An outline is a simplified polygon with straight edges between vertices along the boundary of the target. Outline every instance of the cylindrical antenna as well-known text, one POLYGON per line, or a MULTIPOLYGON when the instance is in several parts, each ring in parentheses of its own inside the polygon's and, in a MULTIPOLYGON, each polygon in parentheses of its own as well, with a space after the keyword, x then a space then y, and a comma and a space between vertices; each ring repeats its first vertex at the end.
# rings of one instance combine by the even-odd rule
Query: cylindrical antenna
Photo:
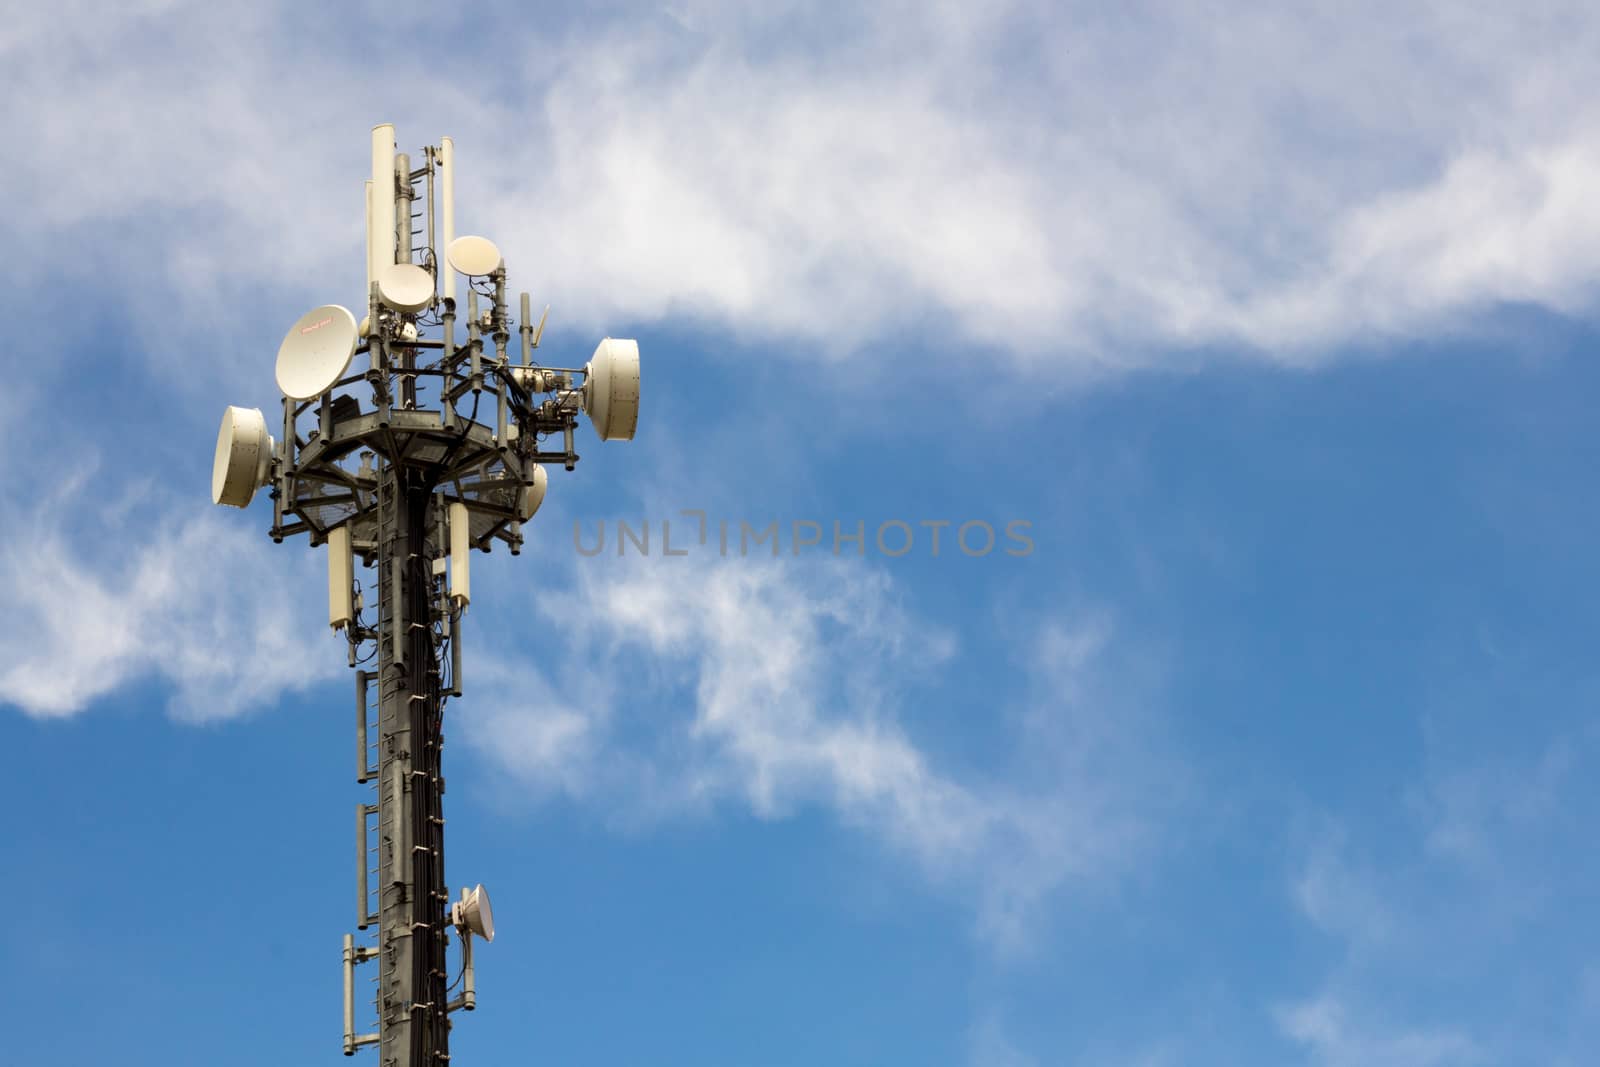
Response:
POLYGON ((530 320, 531 316, 531 307, 530 294, 522 291, 520 298, 519 318, 520 322, 521 350, 521 365, 526 366, 531 363, 533 325, 530 320))
POLYGON ((459 502, 449 504, 448 531, 450 548, 449 565, 449 596, 460 606, 465 607, 470 601, 470 563, 471 549, 469 513, 465 505, 459 502))
POLYGON ((372 178, 373 186, 372 229, 375 252, 374 277, 381 267, 395 263, 396 225, 395 198, 395 151, 394 128, 392 124, 379 124, 372 129, 372 178))
POLYGON ((366 179, 365 184, 366 238, 366 293, 370 294, 376 273, 376 253, 373 224, 373 199, 374 183, 372 179, 366 179))
POLYGON ((332 629, 339 630, 353 622, 353 559, 349 524, 342 524, 327 531, 328 562, 329 622, 332 629))
MULTIPOLYGON (((454 173, 453 138, 446 136, 441 139, 440 156, 440 197, 442 226, 439 248, 447 252, 455 236, 454 203, 454 173)), ((440 262, 439 269, 442 280, 442 297, 454 300, 455 288, 455 271, 445 262, 440 262)))

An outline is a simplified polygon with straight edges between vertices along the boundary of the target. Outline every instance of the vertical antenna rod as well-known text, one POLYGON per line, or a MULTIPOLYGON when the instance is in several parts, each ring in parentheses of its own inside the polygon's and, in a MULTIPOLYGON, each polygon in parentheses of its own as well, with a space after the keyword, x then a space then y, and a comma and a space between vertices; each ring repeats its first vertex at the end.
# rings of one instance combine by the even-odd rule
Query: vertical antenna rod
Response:
MULTIPOLYGON (((454 227, 454 179, 455 175, 453 138, 446 136, 441 139, 440 154, 440 200, 441 216, 440 259, 447 252, 455 236, 454 227)), ((453 300, 455 295, 455 272, 441 261, 440 268, 443 284, 441 295, 448 300, 453 300)))

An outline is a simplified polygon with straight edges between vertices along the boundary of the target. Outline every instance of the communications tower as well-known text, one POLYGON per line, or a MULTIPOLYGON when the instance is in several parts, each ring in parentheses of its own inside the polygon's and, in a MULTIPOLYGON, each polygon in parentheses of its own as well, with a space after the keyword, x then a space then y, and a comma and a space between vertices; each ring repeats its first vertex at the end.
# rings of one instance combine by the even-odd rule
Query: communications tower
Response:
POLYGON ((318 306, 293 323, 277 353, 276 378, 282 397, 281 438, 275 440, 260 409, 229 407, 223 416, 213 474, 213 502, 244 508, 259 489, 270 487, 273 541, 302 534, 327 549, 329 623, 345 636, 356 679, 357 779, 372 790, 356 810, 356 935, 344 935, 344 1054, 376 1044, 382 1067, 447 1067, 451 1012, 476 1008, 473 939, 493 940, 493 917, 482 885, 451 898, 444 870, 442 743, 444 706, 462 687, 461 620, 470 600, 470 555, 499 541, 518 554, 523 528, 544 501, 549 464, 574 469, 578 415, 587 414, 601 440, 629 440, 636 430, 640 380, 637 342, 607 337, 581 369, 535 363, 545 320, 532 321, 529 294, 522 292, 515 325, 508 309, 506 267, 493 241, 454 233, 452 139, 424 148, 418 160, 396 152, 393 125, 372 129, 372 177, 367 183, 367 292, 360 317, 340 304, 318 306), (356 972, 371 963, 376 1030, 356 1026, 356 972), (449 959, 452 927, 457 932, 454 970, 449 959), (508 352, 514 330, 521 340, 517 356, 508 352), (466 306, 455 299, 461 274, 466 306))

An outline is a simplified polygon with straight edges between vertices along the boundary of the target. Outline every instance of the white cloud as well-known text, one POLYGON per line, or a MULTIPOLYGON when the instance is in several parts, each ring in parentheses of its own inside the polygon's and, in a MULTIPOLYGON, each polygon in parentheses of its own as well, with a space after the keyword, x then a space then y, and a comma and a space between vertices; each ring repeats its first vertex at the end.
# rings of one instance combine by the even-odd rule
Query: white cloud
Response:
POLYGON ((1394 933, 1394 905, 1371 871, 1356 868, 1350 859, 1347 837, 1340 827, 1327 828, 1308 856, 1292 887, 1293 897, 1301 913, 1322 930, 1364 947, 1383 942, 1394 933))
POLYGON ((1291 881, 1290 892, 1301 914, 1333 939, 1334 961, 1314 993, 1276 1008, 1279 1030, 1325 1067, 1372 1064, 1405 1067, 1481 1062, 1578 1063, 1594 1038, 1583 985, 1589 966, 1583 941, 1571 939, 1570 916, 1594 895, 1595 870, 1582 856, 1589 829, 1583 814, 1592 806, 1577 769, 1594 750, 1593 731, 1555 737, 1530 755, 1522 737, 1493 755, 1460 756, 1460 744, 1430 732, 1426 771, 1398 807, 1403 817, 1394 823, 1323 824, 1291 881))
POLYGON ((998 1013, 991 1012, 979 1020, 971 1029, 969 1036, 969 1061, 970 1067, 1038 1067, 1040 1061, 1015 1045, 1008 1035, 998 1013))
POLYGON ((818 806, 912 860, 933 880, 973 892, 986 934, 1002 945, 1018 944, 1040 901, 1064 885, 1112 880, 1152 844, 1154 801, 1139 794, 1154 760, 1128 741, 1116 707, 1104 702, 1104 630, 1082 624, 1079 632, 1054 629, 1023 664, 1044 696, 1025 719, 1017 744, 1031 747, 1035 766, 1004 780, 942 769, 913 738, 915 723, 904 718, 903 695, 957 654, 950 638, 906 615, 885 575, 860 565, 650 559, 580 566, 575 588, 541 598, 540 612, 575 638, 549 641, 551 663, 493 665, 487 685, 462 712, 471 741, 537 795, 557 790, 639 820, 737 802, 767 819, 818 806), (576 666, 546 679, 556 659, 576 666))
POLYGON ((123 499, 88 505, 88 474, 66 482, 53 497, 24 507, 13 497, 0 524, 0 580, 12 593, 0 627, 7 658, 0 670, 0 691, 8 702, 36 718, 73 715, 129 683, 152 677, 170 685, 169 711, 182 720, 201 721, 234 716, 334 676, 342 665, 332 641, 319 640, 324 622, 320 570, 313 556, 273 546, 254 522, 168 497, 140 501, 148 487, 133 487, 123 499), (154 505, 171 509, 166 517, 128 516, 128 510, 154 505))
POLYGON ((1351 1020, 1345 1005, 1336 999, 1324 996, 1295 1004, 1278 1012, 1278 1023, 1284 1034, 1307 1049, 1320 1067, 1432 1067, 1483 1062, 1482 1053, 1469 1038, 1450 1028, 1410 1028, 1374 1024, 1368 1020, 1351 1020))
MULTIPOLYGON (((461 225, 499 237, 519 283, 556 303, 555 325, 586 330, 686 315, 751 338, 789 338, 812 350, 849 351, 906 327, 1001 349, 1018 365, 1053 374, 1153 362, 1171 345, 1244 346, 1276 360, 1307 361, 1350 339, 1411 336, 1511 300, 1584 315, 1594 306, 1600 212, 1584 193, 1600 174, 1598 105, 1578 94, 1600 33, 1589 4, 1233 5, 1225 16, 1185 5, 878 5, 868 8, 688 3, 530 29, 520 10, 485 8, 474 30, 494 39, 507 67, 464 82, 459 66, 419 61, 402 71, 350 63, 343 43, 380 25, 371 11, 310 38, 290 9, 174 3, 70 6, 10 24, 3 42, 12 107, 2 129, 19 151, 11 169, 15 250, 7 268, 92 279, 119 268, 122 299, 162 298, 142 329, 166 338, 176 317, 197 334, 236 324, 241 298, 256 308, 358 290, 364 133, 374 119, 395 118, 404 144, 454 132, 462 161, 461 225)), ((407 17, 431 41, 466 28, 420 9, 407 17)), ((223 374, 243 356, 218 353, 223 374)))
POLYGON ((1600 235, 1600 211, 1586 194, 1600 177, 1600 130, 1587 126, 1560 140, 1508 149, 1472 149, 1455 156, 1433 182, 1378 197, 1351 210, 1340 223, 1324 270, 1309 279, 1266 295, 1246 310, 1261 336, 1289 341, 1297 332, 1334 337, 1353 323, 1375 331, 1405 331, 1442 312, 1491 308, 1498 302, 1523 302, 1577 315, 1591 308, 1600 278, 1600 258, 1592 254, 1600 235))

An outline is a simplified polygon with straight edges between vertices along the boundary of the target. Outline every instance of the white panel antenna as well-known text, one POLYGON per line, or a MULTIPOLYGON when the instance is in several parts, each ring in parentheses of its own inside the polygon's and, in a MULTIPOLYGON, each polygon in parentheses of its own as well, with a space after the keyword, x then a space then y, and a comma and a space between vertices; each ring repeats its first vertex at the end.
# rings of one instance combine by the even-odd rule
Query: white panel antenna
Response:
POLYGON ((376 271, 376 252, 374 243, 373 214, 374 181, 369 178, 364 183, 366 228, 366 288, 363 296, 370 294, 376 271))
POLYGON ((377 279, 379 268, 396 262, 395 151, 394 128, 392 124, 381 124, 373 127, 371 153, 373 192, 371 237, 373 253, 373 277, 377 279))
POLYGON ((280 346, 276 367, 277 384, 285 396, 300 401, 313 399, 329 389, 344 375, 349 366, 358 342, 357 324, 352 312, 339 305, 324 305, 305 313, 289 330, 280 346))
POLYGON ((329 530, 327 536, 329 595, 329 622, 332 629, 339 630, 353 622, 353 560, 350 529, 348 525, 342 524, 329 530))
POLYGON ((452 502, 448 509, 448 531, 450 548, 449 569, 449 594, 459 605, 466 606, 470 601, 470 563, 471 553, 470 520, 468 509, 462 502, 452 502))

